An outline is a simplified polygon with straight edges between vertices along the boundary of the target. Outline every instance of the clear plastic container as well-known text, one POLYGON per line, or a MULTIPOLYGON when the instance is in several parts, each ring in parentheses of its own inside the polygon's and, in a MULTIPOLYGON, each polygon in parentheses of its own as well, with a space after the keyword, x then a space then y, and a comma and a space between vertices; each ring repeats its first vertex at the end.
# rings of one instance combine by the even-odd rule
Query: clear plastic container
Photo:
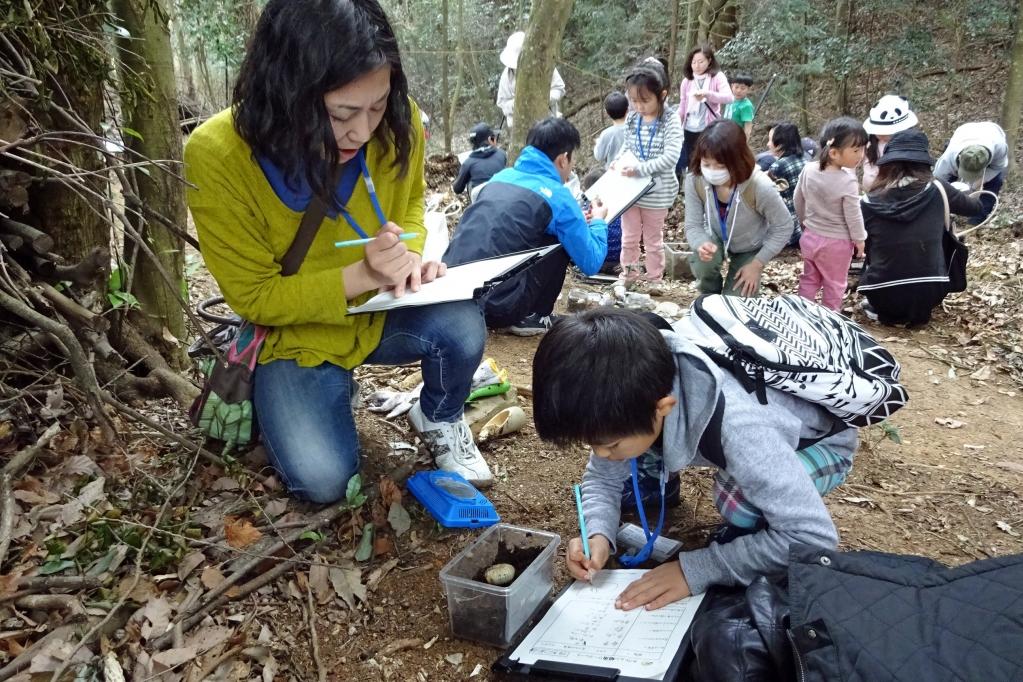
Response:
POLYGON ((695 279, 690 266, 689 259, 693 252, 682 242, 664 243, 665 267, 664 277, 673 280, 690 280, 695 279))
POLYGON ((489 528, 468 547, 450 561, 440 572, 440 578, 447 596, 451 630, 456 637, 468 639, 503 648, 511 643, 524 625, 546 604, 553 587, 553 566, 560 538, 557 534, 500 523, 489 528), (494 586, 482 581, 482 573, 495 562, 516 563, 516 557, 521 561, 534 555, 532 561, 517 571, 514 581, 506 587, 494 586))

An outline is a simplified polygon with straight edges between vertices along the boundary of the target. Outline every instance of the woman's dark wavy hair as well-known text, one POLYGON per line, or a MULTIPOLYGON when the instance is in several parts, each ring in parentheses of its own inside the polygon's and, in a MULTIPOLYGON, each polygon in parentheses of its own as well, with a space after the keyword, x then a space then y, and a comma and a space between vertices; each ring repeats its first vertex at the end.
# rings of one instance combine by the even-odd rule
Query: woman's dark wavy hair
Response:
POLYGON ((403 176, 408 170, 413 138, 407 79, 402 67, 398 43, 386 15, 377 0, 270 0, 261 14, 243 62, 232 96, 235 128, 257 156, 265 156, 295 180, 304 176, 314 193, 326 199, 332 196, 329 180, 339 164, 339 153, 323 98, 326 93, 346 85, 384 65, 391 65, 390 92, 383 120, 373 135, 396 150, 394 164, 403 176))
POLYGON ((684 77, 690 80, 694 79, 694 73, 692 69, 692 61, 694 56, 698 53, 703 53, 709 63, 706 73, 714 77, 719 71, 719 66, 715 56, 715 52, 712 46, 708 44, 704 44, 694 48, 689 52, 683 65, 683 69, 684 77))

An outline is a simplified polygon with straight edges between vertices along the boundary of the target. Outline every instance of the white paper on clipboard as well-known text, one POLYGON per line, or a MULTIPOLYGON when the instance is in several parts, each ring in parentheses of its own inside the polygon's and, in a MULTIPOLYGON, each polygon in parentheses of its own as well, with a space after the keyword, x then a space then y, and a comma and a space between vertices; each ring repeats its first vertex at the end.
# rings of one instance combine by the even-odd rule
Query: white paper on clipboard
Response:
POLYGON ((654 181, 650 176, 638 176, 626 177, 616 169, 628 166, 636 167, 640 162, 631 151, 626 150, 614 162, 615 169, 611 169, 605 172, 584 194, 591 202, 599 201, 608 209, 607 220, 610 221, 618 217, 641 197, 653 187, 654 181))

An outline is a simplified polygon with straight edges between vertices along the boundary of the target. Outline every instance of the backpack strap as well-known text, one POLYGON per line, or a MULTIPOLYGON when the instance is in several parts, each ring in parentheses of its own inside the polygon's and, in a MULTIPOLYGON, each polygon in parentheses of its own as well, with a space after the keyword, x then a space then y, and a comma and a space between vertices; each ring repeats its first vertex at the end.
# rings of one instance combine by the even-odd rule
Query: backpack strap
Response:
MULTIPOLYGON (((318 195, 314 194, 302 217, 296 236, 281 260, 281 276, 290 276, 296 273, 301 265, 326 215, 327 207, 326 202, 318 195)), ((328 186, 334 188, 340 178, 340 168, 332 176, 331 181, 328 186)))
POLYGON ((723 415, 725 408, 725 397, 719 393, 715 409, 712 416, 699 440, 698 451, 700 455, 720 469, 725 471, 727 463, 722 444, 722 431, 723 415))
POLYGON ((942 198, 944 207, 944 224, 946 230, 951 230, 952 225, 951 223, 950 206, 946 191, 940 181, 935 179, 933 183, 937 189, 942 198))
POLYGON ((755 166, 752 173, 741 194, 742 202, 755 212, 757 212, 756 177, 762 172, 759 168, 755 166))

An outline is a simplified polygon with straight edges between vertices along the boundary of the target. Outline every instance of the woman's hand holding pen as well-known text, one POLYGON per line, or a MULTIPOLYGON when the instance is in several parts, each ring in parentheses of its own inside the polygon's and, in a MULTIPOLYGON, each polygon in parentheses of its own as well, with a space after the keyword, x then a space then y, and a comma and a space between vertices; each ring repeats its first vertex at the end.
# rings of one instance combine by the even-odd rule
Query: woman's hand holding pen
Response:
POLYGON ((392 289, 395 298, 403 296, 406 290, 418 291, 421 285, 444 275, 446 271, 446 265, 433 261, 423 263, 420 255, 410 251, 399 237, 404 231, 393 222, 387 222, 370 242, 365 244, 365 258, 343 269, 343 275, 347 299, 351 299, 367 291, 379 289, 392 289))
POLYGON ((569 543, 566 558, 567 567, 571 575, 578 580, 589 581, 599 571, 604 567, 610 555, 610 544, 607 538, 602 535, 594 535, 589 537, 590 559, 586 558, 583 549, 582 537, 574 537, 569 543))

